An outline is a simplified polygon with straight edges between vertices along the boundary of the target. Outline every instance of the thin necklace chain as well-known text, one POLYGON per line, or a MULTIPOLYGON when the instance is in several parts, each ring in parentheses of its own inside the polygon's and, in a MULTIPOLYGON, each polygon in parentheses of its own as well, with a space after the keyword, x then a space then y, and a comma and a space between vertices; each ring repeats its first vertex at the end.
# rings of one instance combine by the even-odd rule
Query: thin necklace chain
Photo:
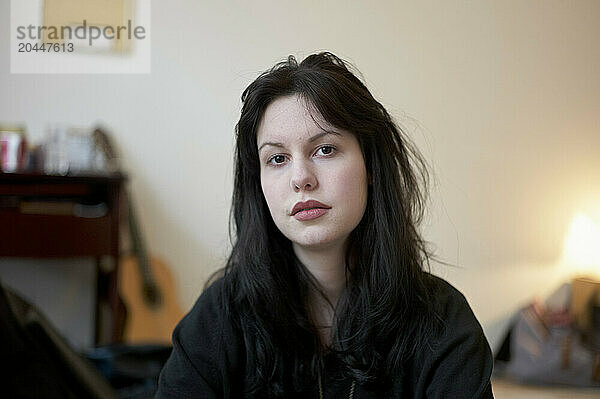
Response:
MULTIPOLYGON (((323 399, 323 393, 321 377, 320 371, 319 370, 318 377, 319 399, 323 399)), ((353 399, 355 388, 355 380, 353 380, 351 386, 349 395, 349 399, 353 399)))

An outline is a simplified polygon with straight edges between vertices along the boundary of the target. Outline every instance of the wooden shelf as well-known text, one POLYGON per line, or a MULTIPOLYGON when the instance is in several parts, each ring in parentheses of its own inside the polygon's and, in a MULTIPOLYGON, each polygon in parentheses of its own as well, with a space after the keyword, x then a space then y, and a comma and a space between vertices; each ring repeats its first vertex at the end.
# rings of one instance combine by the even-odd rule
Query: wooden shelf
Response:
POLYGON ((112 221, 109 215, 98 218, 83 218, 74 216, 23 214, 17 211, 0 211, 0 223, 3 227, 0 231, 0 252, 1 256, 18 257, 51 258, 60 257, 78 257, 108 255, 113 255, 112 242, 117 238, 112 236, 111 226, 112 221))
POLYGON ((76 176, 55 176, 36 173, 0 173, 0 256, 11 257, 42 258, 93 257, 97 263, 96 328, 96 344, 115 342, 120 339, 120 321, 123 316, 120 310, 120 300, 118 296, 119 230, 121 207, 121 191, 126 178, 123 174, 76 176), (92 217, 83 217, 76 212, 68 213, 70 204, 76 209, 87 209, 96 205, 105 210, 92 217), (107 271, 102 266, 102 259, 107 256, 113 259, 112 268, 107 271), (110 310, 110 316, 103 319, 105 304, 110 310))

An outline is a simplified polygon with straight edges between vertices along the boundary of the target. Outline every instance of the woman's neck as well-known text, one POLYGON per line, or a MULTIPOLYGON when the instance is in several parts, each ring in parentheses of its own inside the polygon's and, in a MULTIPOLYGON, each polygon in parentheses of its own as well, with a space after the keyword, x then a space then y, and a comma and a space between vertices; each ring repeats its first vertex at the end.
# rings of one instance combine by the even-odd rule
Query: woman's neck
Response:
POLYGON ((297 257, 307 269, 314 277, 325 297, 324 299, 322 294, 316 290, 311 290, 309 294, 309 302, 314 322, 322 342, 327 347, 331 341, 331 328, 336 307, 340 296, 346 285, 345 245, 318 250, 305 248, 294 245, 294 251, 297 257))
POLYGON ((324 249, 308 249, 305 247, 301 247, 294 244, 294 251, 297 257, 318 282, 319 286, 332 306, 336 306, 339 297, 346 285, 345 245, 340 245, 324 249))

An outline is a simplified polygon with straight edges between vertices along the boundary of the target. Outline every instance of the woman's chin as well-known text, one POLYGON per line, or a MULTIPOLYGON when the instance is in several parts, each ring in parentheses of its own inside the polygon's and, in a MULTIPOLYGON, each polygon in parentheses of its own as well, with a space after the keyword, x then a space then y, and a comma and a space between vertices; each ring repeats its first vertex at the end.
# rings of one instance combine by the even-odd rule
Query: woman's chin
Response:
POLYGON ((317 251, 330 250, 343 245, 347 238, 347 234, 345 237, 332 236, 325 234, 320 235, 316 234, 308 235, 291 239, 293 246, 294 250, 317 251))

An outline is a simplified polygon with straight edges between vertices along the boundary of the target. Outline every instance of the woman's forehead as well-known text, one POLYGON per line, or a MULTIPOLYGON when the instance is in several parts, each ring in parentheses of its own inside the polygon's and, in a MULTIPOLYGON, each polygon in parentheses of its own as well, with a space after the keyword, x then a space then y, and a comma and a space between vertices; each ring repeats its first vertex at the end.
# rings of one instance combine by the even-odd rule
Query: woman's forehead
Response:
POLYGON ((341 136, 344 132, 336 128, 326 121, 316 109, 307 101, 297 95, 290 95, 292 96, 280 97, 273 101, 267 108, 259 124, 257 131, 257 143, 260 148, 262 142, 271 141, 283 142, 301 140, 311 140, 317 135, 325 133, 330 134, 332 133, 341 136))

